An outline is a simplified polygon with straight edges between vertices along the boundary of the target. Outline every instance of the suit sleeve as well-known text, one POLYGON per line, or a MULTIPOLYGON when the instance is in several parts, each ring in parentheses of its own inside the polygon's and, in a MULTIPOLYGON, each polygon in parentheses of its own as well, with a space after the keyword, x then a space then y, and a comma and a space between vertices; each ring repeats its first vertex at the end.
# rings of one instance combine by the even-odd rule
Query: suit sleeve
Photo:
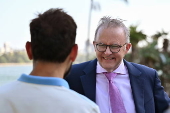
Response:
POLYGON ((154 93, 154 97, 155 105, 156 113, 163 113, 168 107, 169 105, 170 107, 170 99, 167 94, 164 90, 165 89, 161 86, 161 82, 156 71, 155 72, 155 78, 154 93))

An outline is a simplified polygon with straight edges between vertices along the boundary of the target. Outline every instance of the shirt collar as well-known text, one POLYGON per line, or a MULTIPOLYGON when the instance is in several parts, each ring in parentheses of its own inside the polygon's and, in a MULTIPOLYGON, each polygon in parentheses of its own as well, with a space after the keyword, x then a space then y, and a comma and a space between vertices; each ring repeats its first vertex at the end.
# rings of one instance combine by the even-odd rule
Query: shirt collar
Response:
MULTIPOLYGON (((114 72, 122 75, 127 74, 127 70, 124 64, 123 60, 122 59, 121 63, 118 68, 113 71, 114 72)), ((101 66, 97 60, 97 66, 96 73, 99 73, 108 72, 102 67, 101 66)))
POLYGON ((18 78, 18 81, 20 81, 24 82, 37 84, 46 85, 62 86, 67 87, 65 88, 69 88, 69 86, 66 80, 62 79, 63 78, 51 77, 46 77, 36 76, 23 74, 19 77, 21 78, 18 78))

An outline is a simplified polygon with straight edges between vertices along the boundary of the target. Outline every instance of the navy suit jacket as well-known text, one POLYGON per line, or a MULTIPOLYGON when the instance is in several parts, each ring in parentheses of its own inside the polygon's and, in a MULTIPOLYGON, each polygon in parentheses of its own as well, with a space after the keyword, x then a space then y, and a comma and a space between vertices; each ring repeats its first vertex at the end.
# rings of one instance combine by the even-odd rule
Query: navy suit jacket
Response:
MULTIPOLYGON (((134 98, 135 108, 137 113, 163 113, 164 110, 167 109, 170 104, 170 99, 166 93, 165 94, 164 89, 161 85, 160 79, 158 77, 156 70, 150 68, 143 65, 133 63, 125 61, 124 59, 124 64, 125 64, 128 70, 133 97, 134 98)), ((91 100, 95 102, 96 88, 96 71, 97 59, 90 61, 79 64, 77 64, 73 65, 69 75, 65 78, 68 82, 70 86, 71 89, 87 97, 91 100)))

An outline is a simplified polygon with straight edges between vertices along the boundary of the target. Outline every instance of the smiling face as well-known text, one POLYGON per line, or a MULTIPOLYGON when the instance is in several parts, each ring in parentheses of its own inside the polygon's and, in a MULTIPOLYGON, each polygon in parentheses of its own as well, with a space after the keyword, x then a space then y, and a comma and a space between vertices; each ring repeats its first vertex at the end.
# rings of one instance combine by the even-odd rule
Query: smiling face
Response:
POLYGON ((110 27, 106 28, 104 27, 100 27, 98 30, 97 35, 96 33, 95 42, 94 40, 93 44, 95 48, 96 56, 98 60, 100 65, 109 72, 111 72, 115 70, 120 64, 125 55, 129 50, 131 46, 131 44, 126 42, 126 37, 122 28, 120 27, 110 27), (112 53, 109 48, 108 46, 105 52, 99 52, 96 47, 96 44, 100 44, 98 43, 107 44, 105 45, 110 45, 117 44, 122 46, 120 49, 121 50, 117 53, 112 53), (125 45, 123 46, 121 45, 125 45), (128 44, 125 44, 126 43, 128 44))

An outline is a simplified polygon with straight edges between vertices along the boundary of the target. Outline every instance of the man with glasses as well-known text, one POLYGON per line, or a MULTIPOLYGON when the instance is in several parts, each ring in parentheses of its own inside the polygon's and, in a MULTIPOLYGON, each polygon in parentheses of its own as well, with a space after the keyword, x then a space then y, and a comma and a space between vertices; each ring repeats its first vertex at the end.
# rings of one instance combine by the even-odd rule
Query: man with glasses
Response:
POLYGON ((100 21, 95 33, 93 44, 96 52, 97 59, 79 64, 73 65, 70 74, 65 78, 68 82, 71 88, 72 89, 86 96, 90 99, 98 104, 101 111, 101 113, 163 113, 163 111, 167 109, 170 103, 170 99, 169 98, 162 87, 157 73, 154 69, 141 65, 134 63, 129 62, 124 59, 124 57, 128 52, 132 46, 130 42, 129 36, 129 32, 127 28, 123 23, 122 19, 113 19, 109 17, 103 17, 100 21))

